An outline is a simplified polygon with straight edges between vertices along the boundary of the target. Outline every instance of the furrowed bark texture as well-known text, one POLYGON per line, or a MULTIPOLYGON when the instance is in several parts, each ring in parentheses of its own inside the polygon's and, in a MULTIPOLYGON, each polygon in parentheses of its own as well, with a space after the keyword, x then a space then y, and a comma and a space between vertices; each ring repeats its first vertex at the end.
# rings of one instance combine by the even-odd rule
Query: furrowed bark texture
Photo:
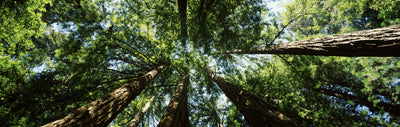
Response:
POLYGON ((187 93, 187 87, 189 83, 189 76, 190 75, 186 74, 177 85, 175 93, 170 102, 165 113, 164 114, 157 127, 189 127, 190 125, 189 120, 189 116, 187 104, 187 98, 188 100, 187 93))
POLYGON ((151 104, 155 97, 156 96, 152 96, 150 99, 142 109, 142 111, 138 112, 132 120, 131 120, 129 125, 127 126, 132 127, 137 127, 142 119, 144 115, 148 110, 149 109, 151 104))
POLYGON ((213 80, 221 89, 230 100, 235 104, 238 109, 244 116, 246 120, 251 126, 256 127, 271 127, 302 126, 302 124, 297 122, 278 111, 276 108, 267 104, 263 100, 248 92, 229 83, 229 82, 212 72, 207 70, 208 74, 213 80))
POLYGON ((142 91, 158 73, 160 71, 166 66, 162 65, 152 70, 146 74, 138 78, 138 79, 115 90, 106 96, 80 108, 75 110, 66 116, 66 117, 44 125, 44 127, 63 126, 73 127, 78 126, 100 127, 104 127, 106 126, 142 91))
POLYGON ((371 56, 384 57, 393 56, 397 57, 400 56, 400 25, 395 25, 387 27, 375 29, 343 34, 319 38, 300 41, 291 42, 287 43, 276 44, 269 46, 262 46, 250 49, 251 50, 242 50, 238 49, 226 53, 245 54, 281 54, 304 55, 311 55, 334 56, 346 56, 350 57, 357 56, 371 56))

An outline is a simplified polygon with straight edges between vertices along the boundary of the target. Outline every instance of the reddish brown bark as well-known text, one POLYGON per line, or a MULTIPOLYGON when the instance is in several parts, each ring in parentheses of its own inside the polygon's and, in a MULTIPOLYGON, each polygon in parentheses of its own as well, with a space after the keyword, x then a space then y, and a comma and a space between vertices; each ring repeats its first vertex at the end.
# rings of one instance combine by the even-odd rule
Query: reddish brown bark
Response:
POLYGON ((177 85, 175 93, 170 102, 165 113, 164 114, 157 127, 188 127, 190 126, 187 100, 188 99, 187 94, 187 89, 189 82, 189 76, 188 74, 184 75, 177 85))
POLYGON ((106 96, 80 108, 72 112, 63 118, 47 124, 43 127, 64 126, 81 126, 100 127, 104 127, 108 125, 135 97, 140 94, 140 93, 154 78, 158 73, 160 71, 166 66, 162 65, 157 67, 146 74, 140 77, 136 80, 117 89, 106 96))
POLYGON ((208 74, 213 80, 221 89, 230 100, 235 104, 238 109, 244 116, 246 120, 251 126, 258 127, 277 127, 298 126, 302 126, 302 124, 288 117, 282 113, 276 108, 270 105, 266 104, 263 100, 248 92, 238 87, 233 85, 224 79, 220 77, 212 72, 207 70, 208 74))
POLYGON ((304 55, 311 55, 334 56, 346 56, 350 57, 357 56, 371 56, 384 57, 393 56, 397 57, 400 56, 400 25, 394 25, 394 26, 362 31, 331 36, 306 40, 286 43, 276 44, 269 46, 262 46, 250 49, 251 50, 234 50, 227 53, 244 54, 281 54, 304 55))

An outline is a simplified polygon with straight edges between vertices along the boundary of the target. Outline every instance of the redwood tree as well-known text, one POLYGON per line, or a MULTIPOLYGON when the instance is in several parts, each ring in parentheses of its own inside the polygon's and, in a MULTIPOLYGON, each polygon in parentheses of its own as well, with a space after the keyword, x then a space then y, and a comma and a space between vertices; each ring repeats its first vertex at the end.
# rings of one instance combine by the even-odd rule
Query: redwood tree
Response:
MULTIPOLYGON (((245 126, 249 123, 255 126, 293 126, 300 125, 285 116, 297 116, 305 126, 381 126, 398 125, 389 121, 398 113, 399 75, 400 59, 381 63, 379 59, 325 57, 319 61, 309 55, 370 56, 398 56, 398 35, 397 26, 333 36, 316 39, 271 45, 276 39, 291 38, 300 39, 317 34, 328 35, 363 29, 371 29, 381 27, 379 17, 397 19, 392 24, 400 23, 398 11, 400 7, 392 1, 367 1, 325 0, 321 2, 315 0, 295 0, 291 5, 297 5, 286 9, 290 15, 280 15, 291 21, 287 24, 279 17, 266 17, 276 15, 267 10, 270 3, 262 0, 178 0, 174 1, 138 0, 115 1, 93 0, 54 0, 52 6, 46 4, 51 0, 25 0, 21 6, 18 2, 10 1, 0 5, 0 20, 4 25, 0 26, 0 57, 0 124, 7 126, 36 126, 45 124, 65 116, 71 111, 113 92, 109 95, 77 110, 66 117, 48 125, 62 124, 68 126, 106 126, 115 116, 115 120, 110 126, 127 124, 132 116, 139 112, 136 107, 143 104, 139 100, 126 104, 142 91, 140 98, 144 98, 161 89, 162 96, 174 93, 176 86, 141 90, 145 86, 138 80, 140 86, 130 85, 124 86, 112 93, 129 79, 136 78, 150 71, 162 62, 172 67, 164 70, 169 72, 153 81, 156 86, 171 86, 185 74, 178 71, 184 68, 191 68, 190 73, 198 82, 186 92, 172 101, 170 105, 192 102, 192 107, 182 107, 168 109, 160 125, 179 123, 180 117, 184 117, 184 126, 188 126, 186 109, 191 112, 191 124, 199 126, 221 125, 234 126, 245 126), (233 85, 215 75, 217 84, 237 106, 228 101, 221 106, 215 100, 225 99, 217 85, 213 85, 212 80, 204 80, 209 74, 203 72, 205 66, 231 77, 237 76, 239 82, 233 85), (43 12, 43 21, 49 23, 47 28, 55 28, 56 35, 65 35, 66 40, 50 37, 38 39, 39 34, 46 33, 45 24, 39 20, 41 13, 35 12, 43 12), (300 54, 304 55, 276 55, 275 59, 267 59, 262 55, 243 55, 219 54, 218 52, 232 51, 238 49, 236 53, 259 53, 300 54), (278 37, 285 27, 296 34, 292 36, 278 37), (354 62, 338 67, 344 60, 361 62, 362 66, 351 66, 354 62), (335 81, 347 81, 362 85, 356 86, 335 81), (268 41, 265 47, 250 49, 258 46, 268 41), (45 66, 42 73, 33 71, 45 66), (345 74, 352 74, 343 78, 336 78, 345 74), (326 70, 327 74, 320 74, 321 70, 326 70), (263 68, 260 73, 255 73, 259 68, 263 68), (249 122, 240 115, 241 111, 249 122), (268 100, 272 100, 277 104, 273 105, 268 100), (204 106, 209 101, 212 106, 204 106), (361 110, 358 106, 368 106, 361 110), (259 49, 264 52, 255 52, 259 49), (353 29, 356 25, 359 29, 353 29), (198 113, 205 110, 210 111, 198 113), (119 113, 126 106, 125 110, 119 113)), ((150 125, 161 118, 167 106, 160 100, 155 100, 149 114, 143 117, 149 121, 142 120, 142 125, 150 125)), ((184 86, 179 86, 178 91, 188 90, 184 86)))
POLYGON ((187 89, 189 82, 189 75, 187 74, 182 77, 182 78, 177 85, 175 93, 171 100, 169 105, 168 106, 166 111, 161 119, 159 125, 158 123, 158 127, 186 127, 190 126, 187 100, 188 98, 187 94, 188 90, 187 89))
POLYGON ((350 57, 357 56, 375 56, 379 57, 396 56, 400 56, 400 25, 394 25, 392 26, 375 29, 360 31, 355 32, 312 39, 300 41, 291 42, 287 43, 274 44, 269 46, 262 46, 250 49, 249 51, 240 49, 229 52, 227 53, 246 54, 281 54, 304 55, 311 55, 334 56, 346 56, 350 57))
POLYGON ((106 96, 80 108, 72 112, 65 117, 61 119, 55 121, 44 125, 45 127, 60 126, 106 126, 142 91, 155 77, 166 65, 162 65, 141 76, 132 82, 121 87, 115 90, 106 96))
POLYGON ((150 107, 150 106, 153 101, 155 97, 156 96, 152 96, 150 99, 142 109, 142 110, 135 115, 135 116, 130 122, 128 126, 133 127, 137 127, 145 114, 150 107))
POLYGON ((207 69, 209 75, 212 79, 221 89, 230 100, 235 104, 238 109, 244 116, 246 120, 250 125, 255 126, 280 126, 278 127, 285 126, 302 126, 302 124, 297 122, 291 118, 290 118, 282 113, 276 108, 266 103, 261 99, 250 93, 240 88, 233 85, 226 80, 212 72, 207 69))
POLYGON ((400 116, 400 105, 396 104, 388 103, 382 101, 375 104, 373 102, 369 101, 367 97, 357 96, 337 91, 326 89, 320 88, 320 92, 327 95, 332 96, 346 100, 351 101, 352 101, 355 103, 363 105, 369 107, 369 110, 374 111, 379 111, 382 109, 386 112, 387 112, 395 118, 397 118, 397 120, 400 116), (383 108, 378 108, 381 107, 383 108))

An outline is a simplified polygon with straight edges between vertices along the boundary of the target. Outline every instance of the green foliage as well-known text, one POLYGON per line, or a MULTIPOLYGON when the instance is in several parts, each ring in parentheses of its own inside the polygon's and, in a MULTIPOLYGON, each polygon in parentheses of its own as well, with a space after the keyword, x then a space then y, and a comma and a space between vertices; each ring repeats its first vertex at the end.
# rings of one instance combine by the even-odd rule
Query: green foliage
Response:
POLYGON ((233 55, 223 53, 233 49, 246 49, 266 44, 281 43, 288 40, 297 40, 372 28, 400 23, 399 2, 388 0, 381 1, 365 0, 296 0, 286 6, 286 11, 282 15, 269 13, 262 0, 188 0, 187 12, 180 12, 176 1, 156 0, 27 0, 20 2, 7 0, 1 4, 0 27, 0 122, 7 126, 39 126, 63 117, 71 111, 102 97, 117 88, 132 81, 139 76, 162 64, 168 65, 134 101, 112 122, 113 126, 125 126, 153 95, 159 93, 143 120, 140 126, 152 126, 159 122, 175 90, 175 85, 181 78, 182 74, 187 73, 191 75, 188 97, 190 117, 193 126, 218 126, 221 120, 224 126, 248 126, 243 116, 207 75, 204 69, 211 69, 234 84, 258 96, 290 117, 302 122, 306 126, 397 126, 400 89, 399 85, 400 69, 399 58, 354 58, 280 55, 276 56, 254 55, 233 55), (179 13, 186 13, 186 24, 182 24, 179 13), (44 67, 43 71, 33 72, 39 66, 44 67), (288 29, 276 36, 288 24, 288 29), (187 37, 183 37, 183 31, 187 31, 187 37))
MULTIPOLYGON (((240 74, 230 73, 233 81, 240 80, 245 83, 236 83, 247 90, 251 91, 275 105, 288 115, 302 120, 305 125, 309 124, 323 126, 385 126, 398 124, 398 95, 398 79, 399 75, 397 67, 398 62, 398 58, 354 58, 330 57, 293 56, 286 55, 275 57, 271 60, 265 60, 262 62, 253 60, 257 66, 253 65, 250 69, 246 67, 245 75, 244 79, 240 74), (331 122, 334 121, 349 121, 350 118, 352 122, 331 122)), ((398 7, 398 1, 386 1, 382 2, 370 1, 351 1, 329 0, 324 1, 302 0, 298 0, 288 5, 283 17, 283 26, 291 22, 289 29, 293 34, 296 40, 323 36, 331 34, 344 33, 356 30, 375 28, 383 26, 388 23, 396 24, 397 14, 393 9, 398 7)))
MULTIPOLYGON (((273 59, 261 63, 253 69, 247 69, 245 72, 246 78, 238 78, 246 83, 237 83, 247 90, 263 98, 271 104, 279 108, 289 116, 300 119, 306 124, 325 126, 355 126, 361 123, 368 126, 387 125, 396 121, 395 113, 388 121, 381 117, 390 110, 380 110, 384 108, 381 101, 394 103, 393 107, 394 109, 397 103, 394 96, 385 94, 386 93, 398 93, 398 91, 393 91, 392 85, 400 74, 396 71, 397 67, 389 66, 398 62, 398 58, 362 58, 324 57, 298 56, 283 56, 281 57, 273 57, 273 59), (389 70, 395 69, 392 71, 382 71, 382 75, 377 73, 375 77, 369 76, 371 73, 369 68, 379 68, 389 70), (350 93, 356 97, 336 96, 339 93, 350 93), (375 63, 375 66, 370 64, 363 66, 364 59, 370 63, 375 63), (327 90, 337 92, 332 94, 321 90, 327 90), (367 106, 369 110, 363 109, 359 106, 367 106), (369 112, 372 114, 366 114, 362 112, 369 112), (366 86, 364 85, 369 83, 373 84, 366 86), (386 98, 383 101, 380 97, 386 98), (385 79, 393 79, 391 80, 383 80, 385 79), (341 121, 339 122, 331 122, 333 121, 341 121)), ((241 77, 239 74, 234 77, 241 77)))
POLYGON ((199 5, 194 3, 189 11, 196 12, 190 14, 188 18, 189 22, 193 22, 193 25, 189 26, 189 35, 193 41, 194 48, 202 48, 206 54, 208 53, 214 48, 220 51, 228 51, 234 49, 241 48, 246 49, 250 47, 254 46, 254 44, 259 43, 262 38, 261 33, 262 30, 267 24, 261 20, 261 12, 265 10, 265 7, 263 7, 260 0, 252 0, 232 1, 226 0, 210 1, 210 3, 204 2, 201 1, 208 1, 206 0, 201 0, 199 5))
POLYGON ((292 25, 291 30, 297 33, 297 39, 304 38, 311 35, 322 34, 328 34, 345 33, 353 31, 376 28, 389 25, 398 24, 399 17, 398 12, 400 3, 399 1, 385 0, 381 1, 367 0, 326 0, 322 1, 312 0, 298 0, 288 5, 287 8, 288 9, 284 14, 284 22, 287 22, 295 17, 300 16, 292 25))
MULTIPOLYGON (((32 0, 18 1, 4 0, 0 5, 0 49, 0 99, 0 118, 1 118, 0 122, 5 126, 14 124, 24 126, 31 126, 29 115, 21 114, 14 114, 14 112, 20 110, 21 106, 17 107, 10 106, 12 105, 19 105, 21 102, 20 98, 22 98, 26 95, 22 95, 26 89, 30 87, 29 83, 29 77, 34 75, 31 69, 38 65, 42 60, 43 58, 39 48, 37 48, 31 38, 39 38, 45 31, 46 24, 41 19, 42 13, 46 11, 44 7, 45 5, 51 2, 48 0, 32 0)), ((25 114, 29 114, 34 111, 30 111, 25 114)))

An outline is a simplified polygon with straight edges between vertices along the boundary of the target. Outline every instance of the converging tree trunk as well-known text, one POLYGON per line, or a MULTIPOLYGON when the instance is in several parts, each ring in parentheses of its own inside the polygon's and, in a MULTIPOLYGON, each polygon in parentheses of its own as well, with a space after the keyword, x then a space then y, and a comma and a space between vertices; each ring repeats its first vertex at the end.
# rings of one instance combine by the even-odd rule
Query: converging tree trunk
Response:
POLYGON ((369 30, 359 31, 351 33, 329 36, 325 37, 293 42, 276 44, 269 46, 262 46, 250 49, 251 50, 244 50, 238 49, 226 53, 243 54, 281 54, 304 55, 311 55, 334 56, 346 56, 350 57, 357 56, 375 56, 379 57, 400 56, 400 25, 396 25, 392 26, 369 30))
POLYGON ((108 125, 130 102, 150 83, 150 81, 154 79, 158 72, 165 68, 165 65, 161 65, 140 77, 134 81, 119 88, 115 90, 106 96, 80 108, 75 110, 63 118, 50 123, 44 125, 45 127, 62 126, 81 126, 100 127, 104 127, 108 125))
POLYGON ((137 127, 142 119, 144 115, 148 110, 149 109, 151 104, 155 97, 156 96, 152 96, 150 99, 142 109, 142 110, 135 115, 135 116, 130 122, 128 126, 131 127, 137 127))
POLYGON ((331 90, 327 89, 319 88, 320 92, 327 95, 332 96, 349 101, 353 101, 355 103, 363 105, 369 107, 369 110, 374 111, 380 111, 382 107, 383 109, 383 111, 387 112, 391 115, 396 119, 399 119, 400 117, 400 105, 396 104, 392 105, 394 104, 387 103, 382 101, 375 104, 372 102, 367 99, 369 98, 356 96, 341 92, 331 90))
POLYGON ((223 124, 223 120, 222 119, 224 118, 221 119, 218 114, 215 108, 213 108, 212 111, 212 115, 216 121, 217 125, 220 127, 224 127, 223 124))
POLYGON ((158 127, 188 127, 190 126, 187 100, 188 99, 187 94, 187 87, 189 83, 189 75, 187 74, 182 77, 182 78, 177 85, 175 93, 170 102, 165 113, 164 114, 158 125, 158 127))
POLYGON ((230 100, 235 104, 238 109, 244 116, 246 120, 251 126, 258 127, 264 127, 268 126, 269 127, 298 126, 302 126, 302 124, 297 122, 283 114, 274 107, 267 104, 263 100, 248 92, 238 87, 233 85, 221 77, 212 72, 207 69, 208 74, 212 79, 221 89, 230 100))
POLYGON ((188 35, 186 34, 188 33, 187 26, 187 0, 177 0, 178 4, 179 16, 180 23, 181 29, 180 27, 181 33, 181 35, 180 35, 182 43, 185 45, 186 45, 186 40, 188 35))

